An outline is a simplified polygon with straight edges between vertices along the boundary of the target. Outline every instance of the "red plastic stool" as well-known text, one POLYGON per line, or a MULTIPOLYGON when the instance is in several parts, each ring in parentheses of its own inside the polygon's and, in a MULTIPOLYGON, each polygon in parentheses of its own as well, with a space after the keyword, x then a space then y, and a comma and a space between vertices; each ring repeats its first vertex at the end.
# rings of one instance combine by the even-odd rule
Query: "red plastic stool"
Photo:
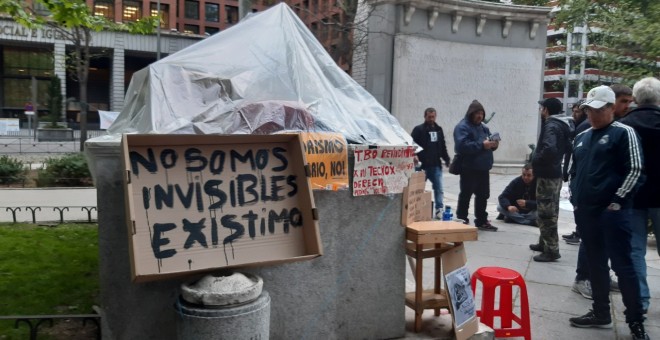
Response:
POLYGON ((507 337, 523 337, 528 340, 531 340, 531 331, 528 298, 525 281, 519 273, 510 269, 498 267, 481 267, 472 275, 471 282, 472 291, 476 298, 475 292, 477 280, 481 281, 483 286, 481 303, 481 307, 477 312, 481 322, 494 329, 496 338, 507 337), (521 299, 521 316, 514 315, 513 306, 512 288, 514 285, 519 287, 521 299), (495 292, 497 287, 500 287, 499 309, 495 309, 495 292), (494 326, 494 317, 500 317, 500 322, 501 328, 497 329, 494 326), (512 328, 512 321, 516 322, 521 328, 512 328))

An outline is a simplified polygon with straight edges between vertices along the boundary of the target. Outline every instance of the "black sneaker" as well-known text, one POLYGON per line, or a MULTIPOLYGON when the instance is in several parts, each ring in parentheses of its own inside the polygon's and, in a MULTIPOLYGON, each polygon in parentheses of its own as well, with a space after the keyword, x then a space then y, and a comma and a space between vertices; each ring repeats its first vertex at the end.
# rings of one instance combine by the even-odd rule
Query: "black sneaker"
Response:
MULTIPOLYGON (((572 326, 576 327, 585 328, 612 328, 612 323, 610 315, 602 317, 597 317, 592 309, 586 314, 579 317, 570 318, 569 320, 572 326)), ((630 325, 632 332, 632 322, 630 325)), ((643 325, 642 330, 643 332, 643 325)))
POLYGON ((645 332, 644 326, 642 322, 636 321, 638 322, 635 322, 629 323, 629 327, 631 332, 632 339, 635 340, 650 340, 650 339, 649 335, 645 332))
POLYGON ((578 245, 580 244, 580 237, 575 233, 574 232, 572 237, 564 238, 564 239, 567 244, 578 245))
POLYGON ((543 252, 544 250, 544 246, 540 244, 530 244, 529 247, 531 250, 539 252, 543 252))
POLYGON ((567 239, 574 238, 578 238, 579 240, 579 236, 578 236, 576 231, 575 231, 570 234, 568 234, 562 235, 562 238, 566 240, 567 239))
POLYGON ((540 254, 533 257, 533 260, 537 262, 554 262, 560 258, 561 258, 560 254, 558 252, 556 253, 552 253, 544 252, 540 254))
POLYGON ((497 232, 498 228, 494 226, 489 222, 491 221, 486 221, 486 222, 476 227, 480 230, 497 232))

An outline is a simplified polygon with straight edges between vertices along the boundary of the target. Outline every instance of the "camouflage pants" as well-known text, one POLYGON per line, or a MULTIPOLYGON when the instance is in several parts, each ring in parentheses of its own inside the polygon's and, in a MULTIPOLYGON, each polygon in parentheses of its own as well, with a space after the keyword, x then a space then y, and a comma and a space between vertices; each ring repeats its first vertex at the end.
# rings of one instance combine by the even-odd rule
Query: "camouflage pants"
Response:
POLYGON ((559 211, 559 198, 562 182, 561 178, 552 179, 544 178, 537 178, 537 185, 536 192, 538 217, 537 222, 540 232, 539 244, 544 246, 544 252, 555 253, 559 253, 557 224, 559 211))

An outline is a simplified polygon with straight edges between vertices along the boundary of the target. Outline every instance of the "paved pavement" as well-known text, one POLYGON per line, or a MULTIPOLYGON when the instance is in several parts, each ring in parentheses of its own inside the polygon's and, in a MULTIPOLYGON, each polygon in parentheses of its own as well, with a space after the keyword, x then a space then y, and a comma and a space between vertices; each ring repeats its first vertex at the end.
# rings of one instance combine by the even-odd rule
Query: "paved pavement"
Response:
MULTIPOLYGON (((611 293, 612 306, 615 327, 609 330, 580 329, 569 326, 568 318, 584 314, 592 306, 590 301, 571 291, 573 281, 578 247, 561 242, 560 247, 562 258, 556 263, 536 263, 531 259, 535 253, 528 249, 528 245, 538 240, 539 231, 535 227, 507 224, 496 220, 496 197, 515 175, 492 174, 491 179, 491 197, 489 201, 488 210, 493 223, 500 228, 498 232, 479 231, 479 241, 465 242, 470 272, 482 266, 499 266, 513 269, 521 273, 526 281, 530 303, 532 334, 533 339, 630 339, 629 331, 624 317, 620 293, 611 293)), ((48 220, 59 220, 59 214, 46 207, 61 206, 96 206, 96 190, 92 189, 0 189, 0 221, 11 221, 11 212, 7 212, 4 207, 29 206, 40 206, 45 207, 36 215, 48 220)), ((656 249, 655 241, 650 241, 647 251, 648 279, 653 297, 645 325, 652 339, 660 339, 660 261, 656 249)), ((419 333, 413 333, 414 314, 411 309, 401 306, 406 309, 407 333, 405 339, 452 339, 450 315, 445 314, 435 318, 431 309, 424 313, 423 330, 419 333)), ((444 173, 445 203, 455 209, 458 195, 458 177, 444 173)), ((559 219, 559 234, 571 233, 574 228, 572 212, 561 209, 559 219)), ((88 213, 72 209, 65 213, 65 218, 85 220, 88 213)), ((412 272, 406 268, 406 291, 414 291, 414 282, 412 272)), ((17 212, 18 221, 30 221, 32 216, 26 209, 17 212)), ((432 273, 433 259, 426 259, 424 273, 432 273)), ((431 289, 433 277, 427 274, 424 279, 424 286, 431 289)), ((96 220, 96 211, 92 217, 96 220)), ((520 300, 516 294, 516 303, 520 300)))
MULTIPOLYGON (((479 240, 465 243, 468 261, 467 265, 471 273, 481 266, 497 266, 513 269, 522 274, 526 281, 529 299, 532 333, 532 339, 595 339, 602 340, 631 338, 623 313, 624 309, 620 293, 611 293, 614 329, 581 329, 570 326, 568 318, 585 314, 591 307, 592 300, 588 300, 570 290, 574 279, 578 246, 560 241, 561 260, 553 263, 538 263, 532 260, 533 255, 539 254, 529 250, 528 245, 538 241, 539 228, 506 223, 494 219, 497 215, 496 207, 497 197, 515 175, 504 175, 492 174, 491 179, 491 195, 487 210, 492 223, 499 228, 498 232, 479 231, 479 240)), ((647 277, 652 299, 645 326, 651 339, 660 339, 660 260, 656 248, 655 240, 649 240, 646 257, 648 269, 647 277)), ((406 308, 407 333, 405 339, 452 339, 451 319, 448 314, 435 317, 432 309, 423 313, 423 330, 419 333, 413 333, 414 313, 411 308, 406 308)), ((450 206, 455 210, 459 190, 458 177, 444 172, 445 204, 450 206)), ((574 230, 573 215, 571 211, 561 209, 559 216, 559 234, 568 234, 574 230)), ((406 274, 406 291, 414 291, 414 282, 412 271, 407 267, 406 274)), ((424 264, 424 273, 433 273, 433 259, 425 259, 424 264)), ((433 287, 433 277, 429 274, 424 277, 424 286, 427 290, 433 287)), ((519 297, 516 293, 516 305, 519 305, 519 297)), ((430 182, 426 187, 430 191, 430 182)))

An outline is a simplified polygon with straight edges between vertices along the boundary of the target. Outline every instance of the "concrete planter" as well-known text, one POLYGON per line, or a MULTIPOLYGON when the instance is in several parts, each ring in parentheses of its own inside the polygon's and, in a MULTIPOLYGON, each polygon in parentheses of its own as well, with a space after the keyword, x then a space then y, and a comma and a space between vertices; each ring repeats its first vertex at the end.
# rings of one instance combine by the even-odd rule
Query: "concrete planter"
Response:
POLYGON ((38 141, 42 142, 55 141, 73 141, 74 139, 73 134, 73 130, 68 128, 37 128, 37 137, 38 141))

